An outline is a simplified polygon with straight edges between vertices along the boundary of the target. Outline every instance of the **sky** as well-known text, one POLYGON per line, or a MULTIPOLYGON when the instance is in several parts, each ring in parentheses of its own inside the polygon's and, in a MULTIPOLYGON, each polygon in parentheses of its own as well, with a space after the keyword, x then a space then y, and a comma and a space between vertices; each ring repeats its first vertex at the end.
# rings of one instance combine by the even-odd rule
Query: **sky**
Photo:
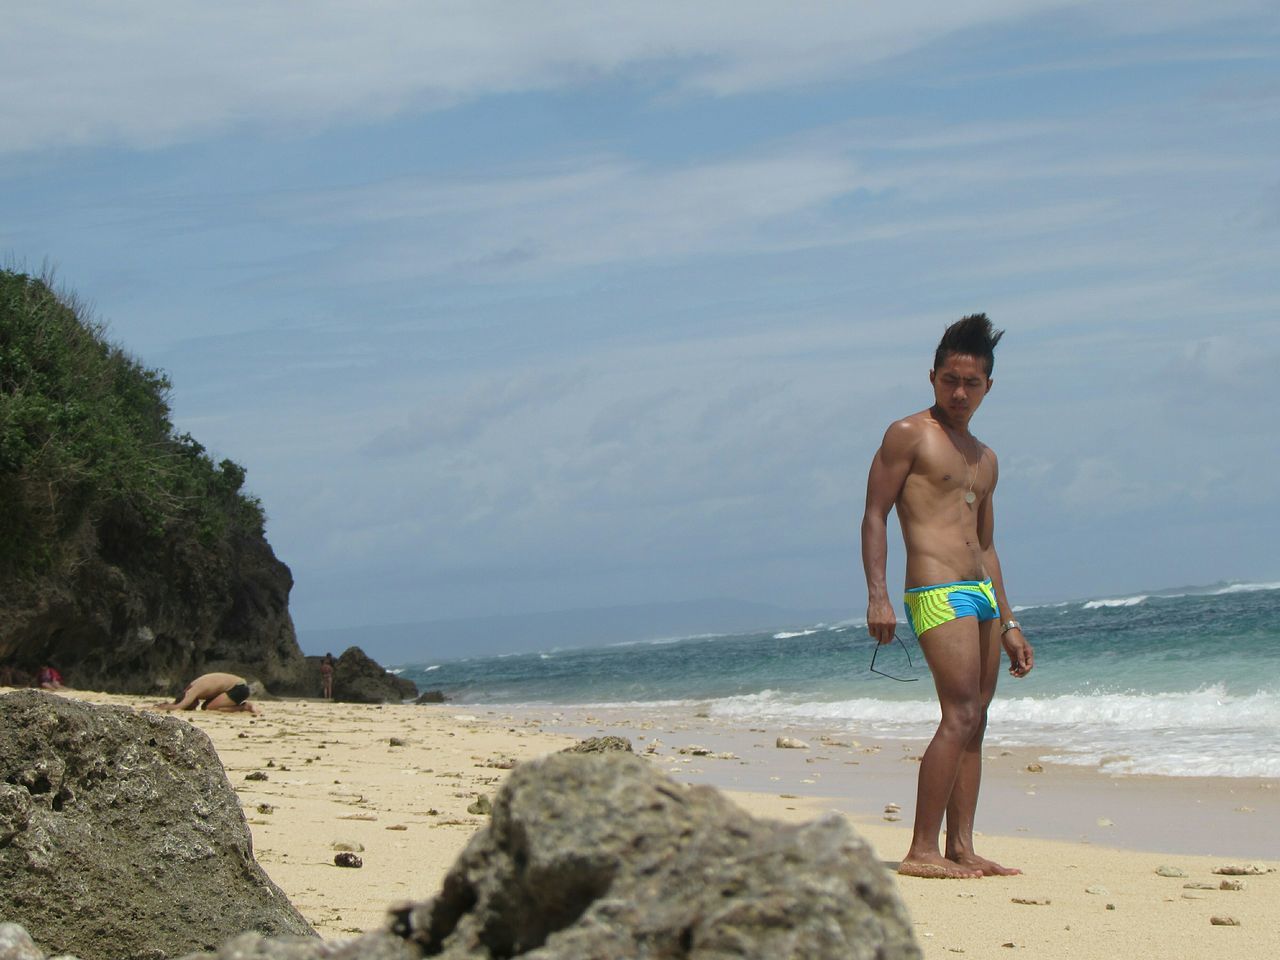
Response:
MULTIPOLYGON (((141 361, 170 373, 175 425, 243 466, 268 515, 268 539, 296 578, 290 608, 299 630, 718 598, 861 613, 866 605, 858 542, 868 463, 890 421, 929 406, 932 351, 948 322, 981 310, 1007 331, 974 432, 1000 455, 996 542, 1014 604, 1237 579, 1280 580, 1280 428, 1273 410, 1280 348, 1280 11, 1274 2, 958 0, 905 4, 708 2, 120 2, 8 3, 0 30, 0 262, 34 273, 49 266, 141 361)), ((888 581, 903 575, 896 544, 888 581)))

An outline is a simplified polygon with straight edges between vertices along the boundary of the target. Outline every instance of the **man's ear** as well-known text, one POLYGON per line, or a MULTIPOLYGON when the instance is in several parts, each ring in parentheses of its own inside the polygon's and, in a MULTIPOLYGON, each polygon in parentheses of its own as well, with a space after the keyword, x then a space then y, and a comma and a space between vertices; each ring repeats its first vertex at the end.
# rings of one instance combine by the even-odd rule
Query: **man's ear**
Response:
POLYGON ((936 372, 933 368, 929 372, 929 380, 931 385, 935 383, 936 377, 936 372))

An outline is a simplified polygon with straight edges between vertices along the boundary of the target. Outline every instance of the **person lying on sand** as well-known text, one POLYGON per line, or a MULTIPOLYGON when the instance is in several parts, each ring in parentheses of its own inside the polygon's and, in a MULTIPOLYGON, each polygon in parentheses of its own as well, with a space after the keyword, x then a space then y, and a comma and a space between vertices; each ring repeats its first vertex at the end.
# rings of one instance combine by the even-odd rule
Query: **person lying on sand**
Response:
POLYGON ((227 712, 239 712, 258 713, 253 704, 247 702, 250 695, 250 687, 243 678, 227 673, 207 673, 196 678, 187 685, 182 694, 171 703, 164 702, 153 705, 158 709, 170 711, 177 710, 195 710, 198 705, 201 709, 227 712))
POLYGON ((890 425, 871 465, 861 537, 868 593, 867 631, 881 645, 894 641, 897 619, 886 589, 887 514, 896 507, 906 549, 906 612, 931 670, 941 709, 941 722, 920 764, 913 838, 898 873, 922 877, 967 878, 1020 873, 977 855, 973 847, 973 827, 980 783, 983 735, 1000 665, 1002 644, 1009 657, 1011 676, 1022 678, 1033 668, 1033 652, 1011 612, 994 543, 993 493, 999 476, 996 455, 969 432, 969 422, 992 385, 993 350, 1001 336, 984 314, 975 314, 950 325, 938 346, 930 376, 936 404, 890 425), (946 814, 946 855, 939 848, 939 832, 946 814))

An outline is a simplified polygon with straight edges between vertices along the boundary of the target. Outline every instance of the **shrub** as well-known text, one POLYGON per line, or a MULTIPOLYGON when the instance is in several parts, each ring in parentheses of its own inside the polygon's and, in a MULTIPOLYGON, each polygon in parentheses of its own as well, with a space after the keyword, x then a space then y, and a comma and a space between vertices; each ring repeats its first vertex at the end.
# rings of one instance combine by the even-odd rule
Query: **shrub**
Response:
POLYGON ((39 575, 74 558, 87 530, 93 533, 105 554, 153 546, 173 533, 193 534, 209 547, 235 534, 261 535, 265 518, 259 500, 242 492, 245 470, 229 459, 216 464, 190 434, 175 435, 169 402, 171 383, 162 371, 150 369, 107 339, 104 329, 74 297, 57 294, 46 280, 0 269, 0 577, 39 575))

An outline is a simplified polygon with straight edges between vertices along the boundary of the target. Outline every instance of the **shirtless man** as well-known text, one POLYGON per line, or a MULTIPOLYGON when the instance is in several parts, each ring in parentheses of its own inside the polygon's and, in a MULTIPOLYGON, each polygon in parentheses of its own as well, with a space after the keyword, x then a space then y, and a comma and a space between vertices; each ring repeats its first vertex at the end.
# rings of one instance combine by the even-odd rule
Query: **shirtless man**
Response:
POLYGON ((973 846, 973 828, 981 775, 981 749, 988 707, 994 694, 1003 644, 1013 677, 1024 677, 1034 666, 1033 652, 1011 612, 994 543, 993 493, 999 476, 996 455, 969 432, 969 422, 992 386, 993 351, 1004 331, 995 331, 984 313, 962 319, 947 329, 937 349, 931 374, 935 405, 891 424, 871 464, 861 538, 868 593, 867 630, 880 645, 892 642, 898 621, 886 587, 887 515, 896 506, 906 548, 906 610, 931 670, 941 708, 941 722, 921 761, 913 835, 910 848, 898 869, 901 874, 926 877, 965 878, 1020 873, 977 855, 973 846), (947 824, 945 854, 938 846, 944 812, 947 824))
POLYGON ((155 704, 156 708, 163 710, 195 710, 199 705, 201 709, 228 712, 242 712, 257 713, 255 707, 247 701, 250 694, 250 687, 243 678, 227 673, 208 673, 198 677, 188 684, 181 695, 172 703, 167 702, 155 704))

